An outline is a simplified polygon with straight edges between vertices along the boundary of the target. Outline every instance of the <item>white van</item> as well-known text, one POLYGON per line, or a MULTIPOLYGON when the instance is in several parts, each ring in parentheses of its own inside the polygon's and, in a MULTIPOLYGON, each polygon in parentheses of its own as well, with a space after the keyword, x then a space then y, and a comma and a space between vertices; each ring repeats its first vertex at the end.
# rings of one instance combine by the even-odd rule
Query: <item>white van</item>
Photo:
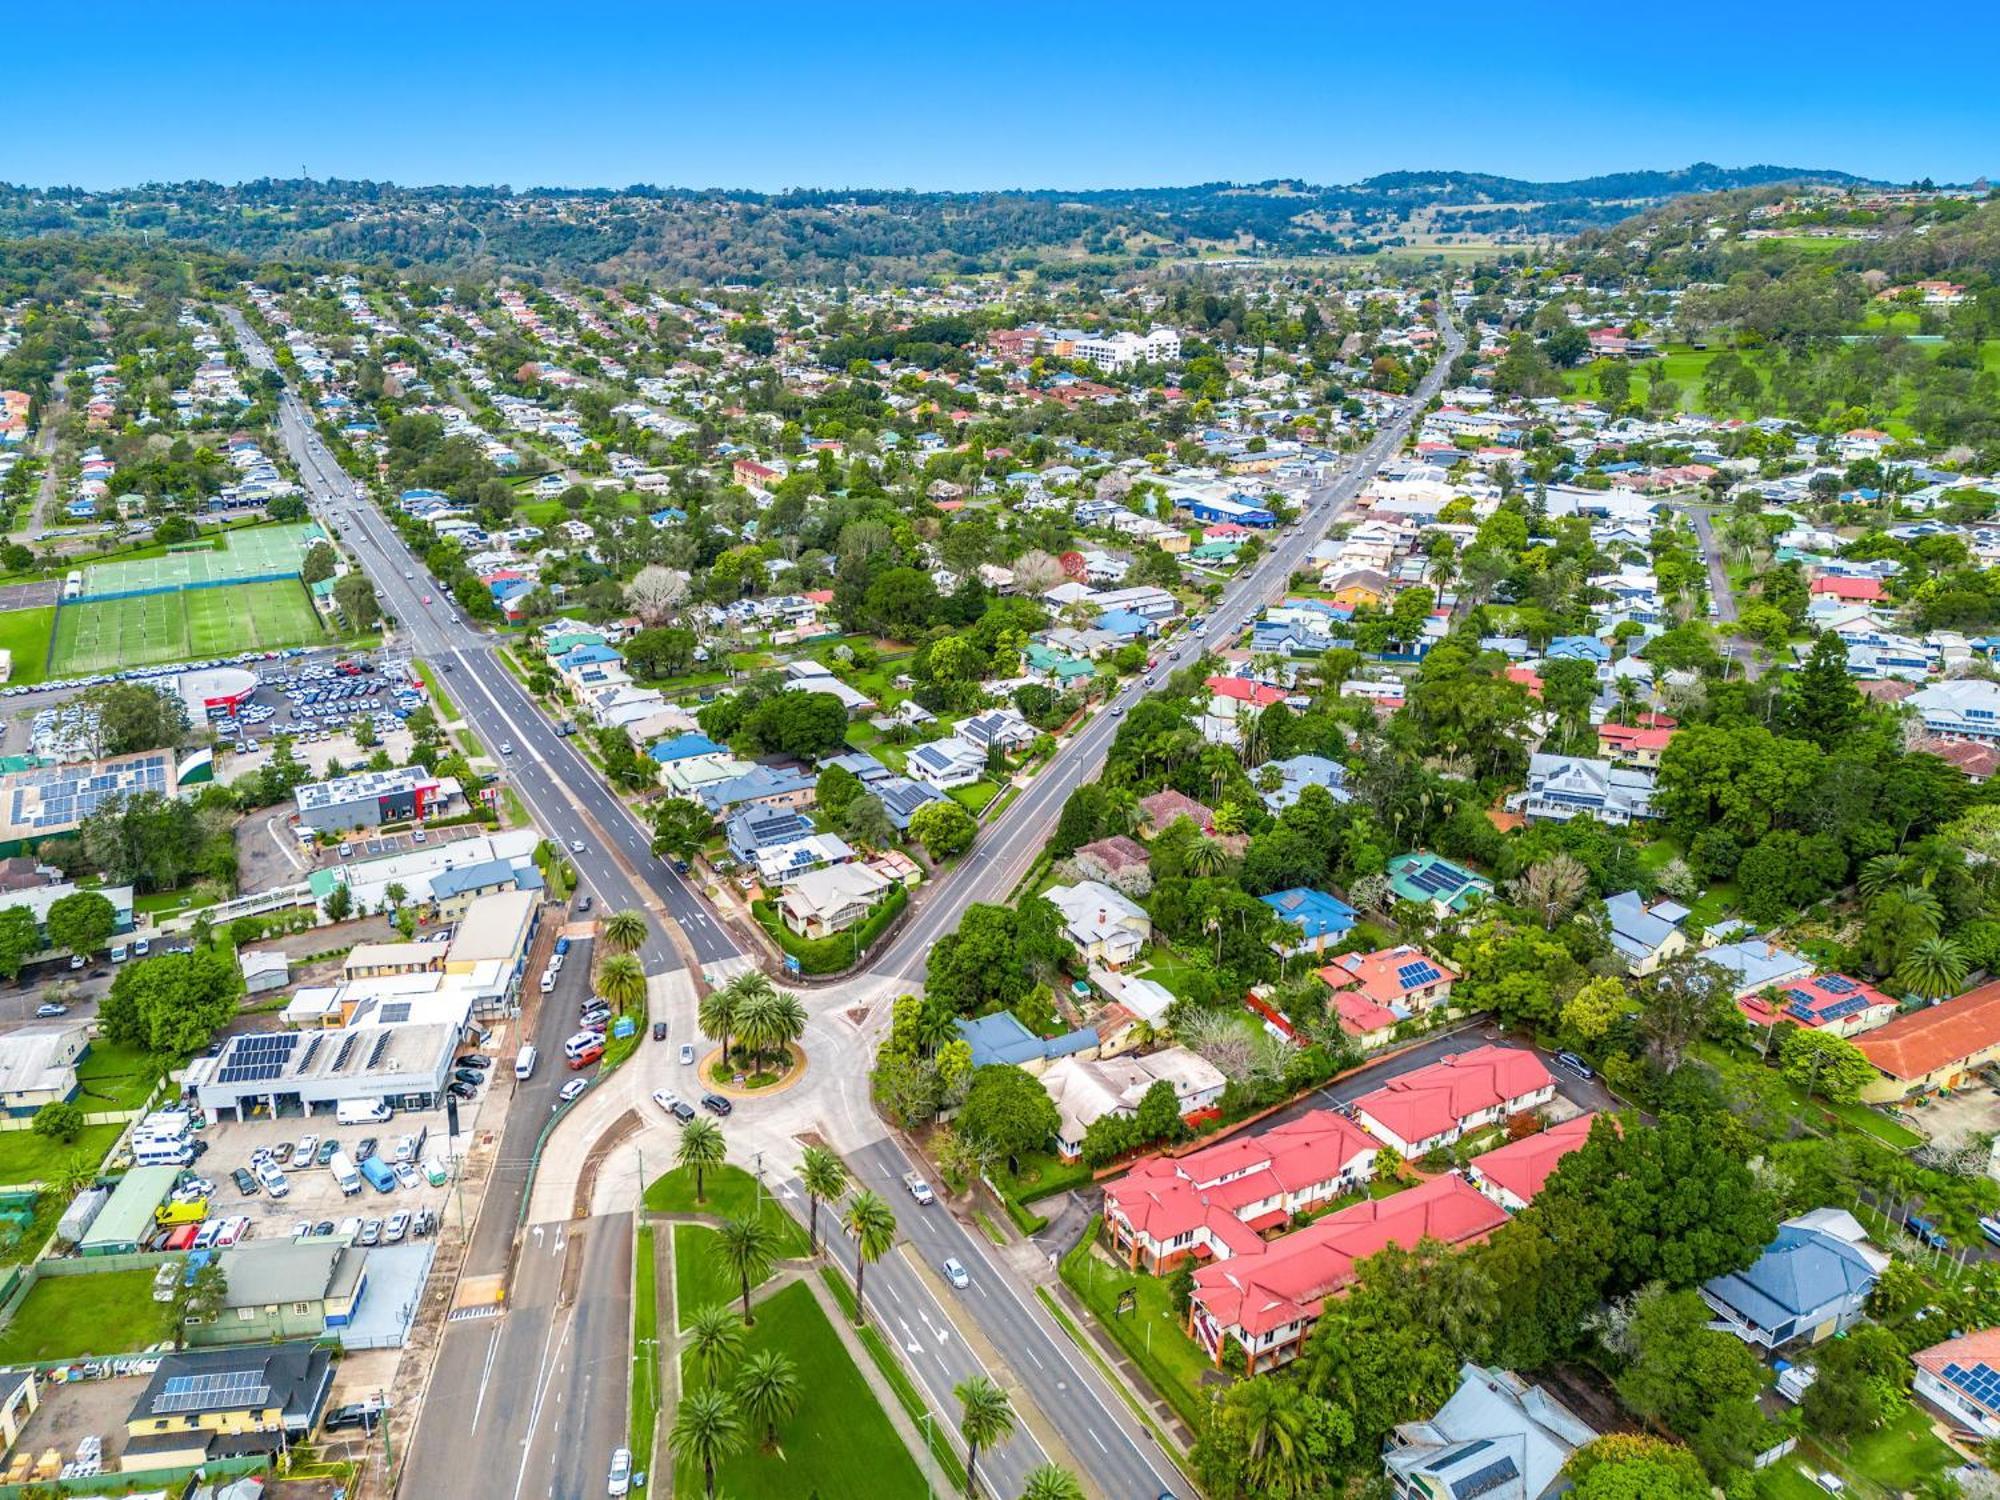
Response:
POLYGON ((384 1100, 339 1100, 336 1112, 337 1123, 343 1127, 386 1122, 392 1117, 393 1111, 384 1100))
POLYGON ((358 1170, 344 1151, 336 1151, 328 1162, 328 1168, 344 1196, 358 1195, 363 1188, 358 1170))
POLYGON ((556 971, 553 967, 545 969, 540 981, 540 992, 544 995, 551 994, 555 986, 557 975, 556 971))
POLYGON ((185 1138, 172 1140, 156 1138, 134 1141, 132 1150, 135 1166, 187 1166, 193 1162, 193 1152, 191 1144, 185 1138))
POLYGON ((565 1040, 564 1049, 566 1058, 573 1059, 594 1047, 602 1047, 605 1038, 592 1031, 584 1031, 573 1035, 565 1040))
POLYGON ((514 1067, 514 1074, 517 1080, 526 1080, 532 1076, 537 1062, 537 1052, 533 1045, 524 1045, 519 1049, 514 1067))

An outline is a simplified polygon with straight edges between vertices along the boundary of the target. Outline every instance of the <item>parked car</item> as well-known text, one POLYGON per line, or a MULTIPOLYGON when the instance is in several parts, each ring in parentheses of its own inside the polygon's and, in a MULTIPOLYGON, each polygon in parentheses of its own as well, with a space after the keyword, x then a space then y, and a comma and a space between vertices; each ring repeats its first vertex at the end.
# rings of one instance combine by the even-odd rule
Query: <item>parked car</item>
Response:
POLYGON ((600 1040, 569 1057, 568 1067, 573 1071, 581 1070, 601 1060, 604 1054, 604 1049, 600 1040))
POLYGON ((255 1196, 261 1190, 258 1181, 247 1169, 239 1167, 232 1170, 231 1178, 238 1191, 245 1196, 255 1196))
POLYGON ((1554 1062, 1581 1079, 1589 1081, 1595 1078, 1595 1072, 1575 1053, 1561 1050, 1553 1055, 1554 1062))
POLYGON ((353 1154, 353 1159, 358 1163, 376 1154, 379 1140, 375 1137, 369 1136, 360 1139, 353 1154))
POLYGON ((397 1182, 402 1188, 415 1189, 422 1185, 421 1174, 413 1162, 398 1162, 394 1169, 397 1182))
POLYGON ((390 1216, 385 1225, 382 1238, 386 1244, 395 1244, 401 1242, 407 1235, 411 1222, 411 1215, 404 1211, 398 1211, 390 1216))
POLYGON ((37 1018, 50 1018, 62 1016, 68 1012, 70 1008, 67 1004, 56 1002, 45 1002, 37 1007, 35 1014, 37 1018))
POLYGON ((473 1102, 477 1097, 477 1089, 471 1085, 461 1082, 453 1082, 447 1086, 446 1093, 451 1097, 465 1103, 473 1102))
POLYGON ((373 1247, 380 1243, 382 1231, 382 1220, 370 1218, 363 1221, 355 1243, 362 1247, 373 1247))
POLYGON ((313 1163, 319 1144, 319 1137, 313 1133, 301 1137, 293 1149, 293 1162, 302 1168, 313 1163))
POLYGON ((1950 1248, 1950 1241, 1933 1222, 1915 1213, 1906 1213, 1903 1222, 1904 1230, 1932 1249, 1945 1250, 1950 1248))
POLYGON ((720 1117, 727 1117, 733 1112, 733 1105, 729 1099, 711 1092, 702 1094, 700 1101, 701 1107, 720 1117))
POLYGON ((455 1069, 451 1078, 456 1082, 460 1082, 476 1088, 485 1081, 483 1073, 470 1069, 455 1069))
POLYGON ((611 1460, 608 1478, 607 1494, 612 1497, 622 1497, 628 1493, 631 1482, 631 1451, 622 1447, 615 1450, 611 1460))
POLYGON ((455 1059, 454 1067, 484 1072, 492 1067, 492 1057, 475 1053, 463 1055, 455 1059))

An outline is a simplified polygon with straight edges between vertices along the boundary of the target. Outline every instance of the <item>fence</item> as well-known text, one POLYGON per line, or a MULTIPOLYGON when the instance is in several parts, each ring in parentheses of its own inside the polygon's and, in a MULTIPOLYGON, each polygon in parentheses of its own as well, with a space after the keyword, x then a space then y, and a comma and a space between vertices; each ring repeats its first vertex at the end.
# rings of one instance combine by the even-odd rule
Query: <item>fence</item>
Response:
POLYGON ((303 882, 235 898, 179 913, 155 922, 158 932, 183 932, 191 929, 198 917, 205 913, 213 925, 222 926, 242 916, 259 915, 282 909, 312 905, 313 896, 310 884, 303 882))
MULTIPOLYGON (((112 1472, 86 1478, 62 1479, 58 1488, 46 1483, 0 1484, 0 1500, 33 1500, 57 1492, 67 1495, 92 1494, 121 1494, 149 1490, 179 1493, 196 1471, 196 1468, 112 1472)), ((201 1474, 210 1481, 220 1481, 267 1470, 270 1466, 270 1459, 262 1454, 247 1457, 208 1459, 198 1467, 201 1474)))

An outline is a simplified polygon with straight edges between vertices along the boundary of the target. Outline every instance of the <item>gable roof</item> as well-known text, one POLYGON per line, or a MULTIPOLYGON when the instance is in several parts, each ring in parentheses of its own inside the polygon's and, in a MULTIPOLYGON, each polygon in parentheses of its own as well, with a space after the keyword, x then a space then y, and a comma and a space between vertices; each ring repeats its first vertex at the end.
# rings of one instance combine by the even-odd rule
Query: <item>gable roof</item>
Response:
POLYGON ((1476 1175, 1499 1186, 1524 1203, 1532 1202, 1563 1159, 1586 1142, 1597 1113, 1587 1112, 1527 1137, 1494 1148, 1473 1158, 1470 1165, 1476 1175))
POLYGON ((1445 1133, 1465 1119, 1552 1085, 1552 1076, 1532 1050, 1488 1045, 1450 1056, 1393 1079, 1355 1102, 1356 1114, 1364 1113, 1406 1142, 1415 1143, 1445 1133))
POLYGON ((1879 1071, 1895 1079, 1916 1080, 2000 1043, 2000 981, 1994 981, 1936 1006, 1903 1015, 1854 1041, 1879 1071))

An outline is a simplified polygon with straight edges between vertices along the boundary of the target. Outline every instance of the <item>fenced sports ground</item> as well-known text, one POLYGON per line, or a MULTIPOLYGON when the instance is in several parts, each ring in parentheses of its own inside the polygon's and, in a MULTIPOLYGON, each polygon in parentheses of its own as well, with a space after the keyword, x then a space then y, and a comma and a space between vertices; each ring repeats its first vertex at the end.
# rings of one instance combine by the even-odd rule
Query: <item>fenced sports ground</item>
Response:
POLYGON ((93 564, 84 569, 83 596, 60 604, 49 650, 49 672, 56 676, 90 675, 129 667, 236 655, 241 652, 321 643, 326 633, 299 574, 305 550, 324 535, 315 524, 302 523, 252 528, 225 534, 221 547, 192 546, 155 556, 93 564))
POLYGON ((288 580, 130 595, 112 599, 75 601, 61 608, 56 621, 50 668, 55 676, 81 676, 144 665, 231 656, 241 652, 320 643, 326 635, 303 585, 296 576, 288 580))

